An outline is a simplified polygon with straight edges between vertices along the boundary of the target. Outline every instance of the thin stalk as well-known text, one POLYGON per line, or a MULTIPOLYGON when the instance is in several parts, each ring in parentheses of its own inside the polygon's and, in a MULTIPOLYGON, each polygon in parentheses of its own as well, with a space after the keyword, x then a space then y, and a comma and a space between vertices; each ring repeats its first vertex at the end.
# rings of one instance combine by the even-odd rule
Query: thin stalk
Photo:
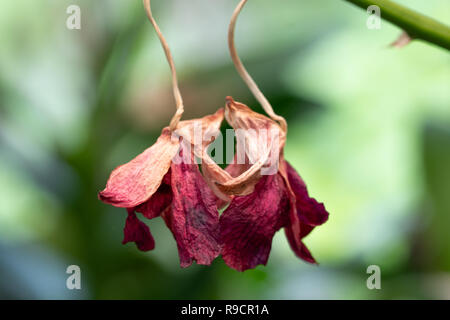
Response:
POLYGON ((381 10, 381 18, 382 18, 394 24, 404 30, 411 38, 423 40, 441 47, 450 50, 450 27, 440 22, 392 1, 388 0, 344 0, 365 9, 372 5, 378 6, 381 10))
POLYGON ((171 52, 168 44, 163 35, 152 14, 150 0, 143 0, 144 7, 148 18, 152 24, 157 34, 165 53, 168 62, 170 67, 172 76, 172 80, 173 92, 176 104, 176 112, 171 120, 170 125, 170 129, 171 131, 175 130, 180 120, 184 110, 183 100, 179 89, 176 70, 171 52))

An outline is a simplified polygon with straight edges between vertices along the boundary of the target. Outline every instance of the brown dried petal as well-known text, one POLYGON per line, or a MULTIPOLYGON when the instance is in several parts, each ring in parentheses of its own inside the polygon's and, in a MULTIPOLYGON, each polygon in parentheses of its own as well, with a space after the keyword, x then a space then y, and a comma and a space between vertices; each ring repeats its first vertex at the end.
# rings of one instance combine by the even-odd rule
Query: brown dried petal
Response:
POLYGON ((204 149, 212 142, 210 138, 215 136, 220 133, 220 127, 222 122, 224 118, 224 109, 220 108, 217 112, 211 115, 206 116, 202 118, 184 121, 180 122, 175 133, 176 134, 186 140, 190 142, 190 144, 200 151, 204 149))
POLYGON ((261 177, 261 170, 269 163, 274 164, 273 174, 277 173, 279 154, 285 143, 285 135, 277 123, 270 119, 253 111, 245 105, 235 102, 231 97, 227 97, 227 103, 225 111, 225 117, 230 124, 237 132, 237 136, 244 134, 237 140, 242 139, 241 147, 245 148, 245 157, 249 159, 250 164, 243 173, 242 171, 238 176, 233 176, 221 168, 209 158, 204 149, 202 155, 201 153, 203 174, 218 197, 224 200, 228 199, 233 195, 243 196, 252 193, 255 185, 261 177))

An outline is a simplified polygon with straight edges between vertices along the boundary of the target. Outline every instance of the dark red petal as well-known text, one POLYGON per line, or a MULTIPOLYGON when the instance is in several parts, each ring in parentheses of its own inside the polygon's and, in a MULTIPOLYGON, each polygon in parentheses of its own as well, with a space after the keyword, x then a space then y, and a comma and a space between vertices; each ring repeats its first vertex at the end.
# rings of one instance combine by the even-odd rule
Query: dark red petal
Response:
POLYGON ((222 252, 222 256, 227 265, 239 271, 244 271, 255 267, 260 264, 266 265, 271 249, 272 239, 276 231, 277 231, 288 223, 288 214, 290 206, 288 194, 283 179, 278 174, 262 177, 255 187, 255 191, 249 195, 245 196, 238 196, 233 199, 229 206, 220 217, 221 239, 223 247, 222 252))
POLYGON ((127 209, 128 213, 124 230, 124 238, 122 243, 125 244, 129 242, 135 242, 138 249, 142 251, 146 251, 153 250, 155 246, 154 240, 151 234, 149 227, 144 223, 138 219, 136 215, 132 209, 127 209))
POLYGON ((182 163, 178 164, 172 163, 171 170, 171 180, 173 196, 172 205, 170 209, 162 215, 167 225, 171 230, 177 243, 179 254, 181 267, 187 267, 191 265, 194 260, 199 264, 208 265, 220 254, 219 233, 219 216, 216 205, 216 198, 208 187, 201 174, 197 165, 192 160, 191 164, 182 163))
POLYGON ((308 235, 314 230, 315 226, 308 225, 300 222, 300 238, 302 239, 308 235))
POLYGON ((312 263, 316 263, 310 252, 301 240, 308 235, 314 228, 314 226, 308 225, 300 221, 299 216, 297 212, 297 201, 295 193, 293 191, 288 178, 288 163, 282 158, 280 162, 279 173, 284 180, 287 186, 287 194, 289 195, 290 205, 289 218, 289 222, 285 229, 285 233, 291 248, 298 257, 308 262, 312 263))
POLYGON ((286 161, 285 161, 287 168, 287 172, 290 186, 296 197, 296 202, 297 212, 299 216, 301 222, 308 225, 315 226, 320 225, 324 223, 328 220, 329 214, 322 203, 318 203, 314 198, 309 197, 306 185, 302 179, 293 167, 286 161))
MULTIPOLYGON (((294 231, 291 226, 289 226, 285 228, 285 233, 291 248, 298 257, 310 263, 316 264, 316 261, 311 254, 309 250, 303 242, 300 242, 300 246, 299 244, 298 246, 293 233, 294 231)), ((310 232, 314 227, 308 226, 303 224, 301 229, 303 232, 303 226, 306 226, 308 231, 310 232)))
POLYGON ((141 213, 148 219, 152 219, 160 216, 163 211, 171 204, 172 200, 172 192, 170 184, 170 170, 165 176, 160 186, 156 192, 152 196, 149 200, 138 206, 135 210, 141 213))

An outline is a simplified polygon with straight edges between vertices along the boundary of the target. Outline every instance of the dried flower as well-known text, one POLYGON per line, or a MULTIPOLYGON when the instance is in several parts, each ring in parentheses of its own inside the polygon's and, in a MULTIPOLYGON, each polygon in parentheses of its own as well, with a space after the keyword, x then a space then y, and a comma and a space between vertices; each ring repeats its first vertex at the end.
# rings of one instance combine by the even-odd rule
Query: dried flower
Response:
POLYGON ((214 184, 217 195, 223 197, 223 192, 232 199, 229 205, 220 217, 220 236, 222 248, 222 256, 227 265, 237 270, 242 271, 253 268, 260 264, 266 264, 270 253, 273 235, 280 229, 284 227, 287 238, 292 249, 298 257, 311 263, 316 263, 314 258, 301 240, 306 236, 317 226, 327 221, 328 214, 323 205, 309 196, 305 183, 290 164, 283 157, 285 134, 281 127, 274 121, 253 111, 245 105, 236 102, 228 96, 225 112, 227 121, 233 126, 235 130, 244 129, 249 133, 251 128, 257 132, 269 128, 272 133, 269 139, 265 139, 266 145, 258 143, 259 137, 252 135, 246 135, 246 145, 255 147, 246 150, 248 158, 255 158, 259 160, 254 163, 239 164, 233 163, 229 168, 241 175, 227 180, 222 180, 224 175, 219 166, 210 165, 202 168, 210 185, 214 184), (245 188, 223 188, 230 185, 229 181, 241 181, 245 188), (272 167, 276 164, 276 170, 263 176, 264 168, 272 167), (262 152, 268 156, 262 158, 258 157, 262 152), (273 143, 278 136, 279 143, 273 143), (276 158, 277 162, 269 161, 276 158), (268 148, 269 152, 263 150, 268 148))
POLYGON ((181 134, 181 139, 175 139, 168 128, 164 128, 161 135, 155 144, 129 162, 115 169, 111 174, 105 189, 99 193, 99 198, 106 203, 119 207, 127 208, 128 215, 124 232, 124 239, 123 243, 134 242, 140 250, 146 251, 154 249, 154 241, 148 227, 136 217, 135 211, 139 212, 148 219, 153 219, 162 215, 168 227, 172 232, 177 243, 181 267, 188 267, 194 260, 199 264, 209 265, 220 253, 219 234, 219 216, 216 205, 216 198, 205 182, 193 157, 190 146, 194 128, 198 127, 204 131, 209 132, 218 131, 223 118, 223 109, 219 109, 215 114, 198 119, 179 122, 177 133, 181 134), (172 160, 179 154, 183 161, 176 162, 172 160))
POLYGON ((209 265, 220 253, 227 265, 239 271, 243 271, 267 263, 274 234, 283 227, 291 248, 299 258, 311 263, 316 261, 302 241, 313 229, 327 221, 329 215, 323 204, 310 197, 305 184, 293 167, 284 158, 283 151, 286 140, 287 126, 285 119, 275 113, 271 106, 244 67, 237 54, 234 44, 234 30, 237 17, 247 0, 242 0, 233 14, 229 31, 229 45, 232 58, 238 71, 266 112, 269 117, 254 112, 250 108, 227 97, 225 110, 219 109, 215 114, 188 121, 180 121, 184 108, 178 87, 175 68, 170 51, 151 13, 149 0, 143 0, 148 17, 154 26, 164 48, 172 72, 174 93, 177 110, 168 127, 164 128, 156 143, 128 163, 116 168, 111 174, 105 189, 99 193, 99 198, 108 204, 128 209, 123 243, 134 242, 140 250, 149 251, 156 246, 148 226, 137 218, 137 211, 149 220, 161 216, 172 233, 177 243, 181 267, 188 267, 195 261, 199 264, 209 265), (223 169, 208 156, 207 148, 212 141, 210 137, 217 136, 224 117, 237 133, 237 153, 232 164, 223 169), (195 161, 195 156, 201 160, 202 173, 195 161), (225 208, 224 213, 219 217, 218 208, 225 208))

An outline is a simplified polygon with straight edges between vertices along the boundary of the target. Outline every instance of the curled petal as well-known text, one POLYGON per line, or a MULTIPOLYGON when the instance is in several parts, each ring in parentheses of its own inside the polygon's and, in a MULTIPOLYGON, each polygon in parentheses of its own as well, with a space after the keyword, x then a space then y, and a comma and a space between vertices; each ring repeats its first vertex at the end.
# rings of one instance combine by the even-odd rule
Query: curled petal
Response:
POLYGON ((130 208, 138 206, 148 200, 156 191, 160 185, 163 178, 169 169, 172 160, 179 148, 179 142, 171 138, 170 132, 166 127, 155 144, 129 162, 115 169, 111 174, 105 189, 99 193, 99 198, 103 201, 118 207, 123 207, 130 208))
POLYGON ((261 176, 260 171, 264 164, 267 158, 267 154, 264 158, 258 160, 258 162, 250 166, 250 168, 238 176, 233 178, 231 174, 221 168, 211 159, 207 156, 203 156, 202 166, 203 174, 209 183, 210 186, 216 194, 219 197, 224 200, 230 199, 230 196, 237 195, 242 196, 247 195, 253 192, 255 184, 258 182, 261 176))
MULTIPOLYGON (((245 105, 234 101, 231 97, 227 97, 227 101, 225 111, 225 116, 230 125, 236 130, 237 146, 237 157, 241 159, 244 154, 249 160, 251 164, 256 162, 267 155, 266 161, 264 165, 278 165, 278 160, 285 143, 286 137, 285 133, 276 122, 270 119, 265 116, 255 112, 245 105)), ((271 174, 275 174, 278 170, 278 166, 276 166, 271 174)))
POLYGON ((249 195, 240 197, 235 197, 220 218, 220 228, 222 247, 222 256, 227 265, 239 271, 244 271, 255 267, 260 264, 266 265, 271 249, 272 239, 276 231, 285 226, 288 222, 288 215, 290 204, 284 181, 278 174, 269 176, 263 176, 255 187, 255 191, 249 195))
POLYGON ((318 203, 314 198, 310 198, 308 194, 307 188, 303 180, 292 166, 286 161, 287 173, 290 186, 295 195, 296 199, 296 204, 297 212, 301 221, 305 224, 313 226, 317 226, 323 224, 328 220, 329 214, 324 207, 323 203, 318 203))
POLYGON ((244 196, 253 192, 255 184, 259 181, 262 175, 276 174, 278 170, 278 159, 285 142, 285 135, 277 123, 270 119, 253 111, 245 105, 235 102, 231 97, 227 97, 227 102, 225 110, 225 116, 227 120, 235 130, 237 139, 237 157, 247 159, 250 166, 246 167, 244 171, 236 172, 233 175, 219 167, 207 154, 206 150, 202 150, 201 154, 196 156, 202 157, 202 167, 203 173, 209 184, 218 197, 225 201, 230 199, 230 196, 244 196))
MULTIPOLYGON (((251 165, 250 166, 246 160, 243 164, 239 164, 237 160, 236 154, 233 160, 225 169, 225 170, 232 178, 236 178, 249 169, 251 165)), ((215 194, 223 195, 223 197, 218 197, 217 204, 217 208, 221 209, 227 205, 232 199, 232 196, 226 194, 221 191, 215 183, 209 186, 212 188, 215 194)), ((209 182, 213 179, 207 179, 208 173, 205 169, 204 177, 205 176, 205 181, 209 182)))
POLYGON ((201 174, 197 164, 192 164, 183 163, 177 164, 173 163, 171 167, 171 180, 173 195, 172 207, 162 215, 166 223, 171 230, 177 243, 180 259, 180 263, 181 267, 187 267, 191 265, 194 260, 199 264, 208 265, 220 254, 219 233, 219 216, 216 205, 216 198, 208 187, 201 174))
POLYGON ((226 97, 226 101, 225 116, 228 123, 235 129, 239 128, 244 129, 268 129, 272 127, 280 127, 277 123, 271 119, 265 116, 254 111, 247 106, 241 103, 235 101, 231 96, 226 97))
POLYGON ((189 142, 193 146, 198 150, 202 150, 206 148, 212 141, 210 141, 220 133, 220 127, 222 122, 224 118, 224 109, 220 108, 217 112, 211 115, 206 116, 202 118, 184 121, 180 122, 175 133, 176 134, 189 142))
POLYGON ((124 230, 124 238, 122 243, 125 244, 129 242, 135 242, 139 250, 144 251, 149 251, 154 249, 155 243, 150 231, 149 227, 144 223, 138 219, 136 215, 132 209, 127 209, 128 213, 124 230))
POLYGON ((315 259, 313 258, 311 254, 302 241, 303 237, 304 237, 312 231, 313 227, 303 224, 300 220, 297 211, 296 201, 296 197, 289 183, 288 174, 287 162, 282 158, 280 162, 280 169, 279 174, 284 179, 287 189, 287 193, 289 197, 290 206, 289 215, 289 222, 285 229, 285 233, 291 248, 298 257, 306 261, 311 263, 315 263, 315 259))

